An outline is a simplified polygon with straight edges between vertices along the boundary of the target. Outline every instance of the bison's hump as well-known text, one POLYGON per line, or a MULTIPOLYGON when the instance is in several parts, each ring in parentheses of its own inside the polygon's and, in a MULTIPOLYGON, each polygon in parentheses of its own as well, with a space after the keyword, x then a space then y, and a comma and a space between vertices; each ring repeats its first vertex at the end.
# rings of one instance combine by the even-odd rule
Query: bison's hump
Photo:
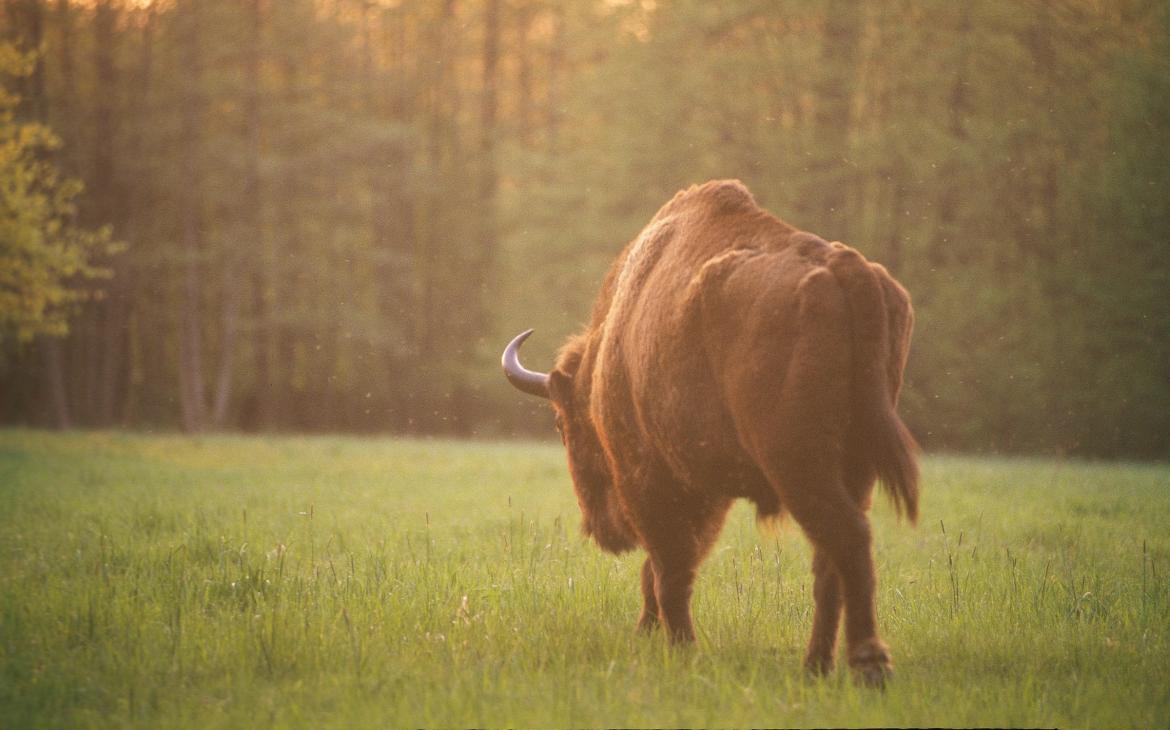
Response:
POLYGON ((681 212, 689 208, 705 208, 709 211, 720 213, 732 213, 740 211, 755 211, 759 209, 753 195, 741 181, 734 179, 712 180, 700 185, 694 185, 678 193, 654 218, 660 218, 669 213, 681 212))
POLYGON ((713 206, 722 211, 733 211, 743 209, 754 209, 758 207, 754 197, 744 184, 738 180, 721 180, 709 182, 700 187, 699 191, 713 206))

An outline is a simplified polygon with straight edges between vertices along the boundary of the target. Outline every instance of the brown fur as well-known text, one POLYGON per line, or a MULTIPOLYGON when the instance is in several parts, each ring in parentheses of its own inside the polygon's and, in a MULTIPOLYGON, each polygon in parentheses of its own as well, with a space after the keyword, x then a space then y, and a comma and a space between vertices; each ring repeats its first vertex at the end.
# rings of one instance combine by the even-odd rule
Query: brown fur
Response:
POLYGON ((870 527, 866 515, 875 481, 879 476, 899 512, 917 517, 917 471, 914 441, 894 411, 914 319, 907 294, 880 265, 869 263, 855 250, 797 230, 759 208, 748 190, 738 181, 715 181, 678 193, 613 263, 587 329, 564 345, 548 381, 583 518, 583 530, 613 553, 644 547, 642 629, 664 623, 673 640, 688 641, 695 637, 688 603, 696 570, 718 535, 734 498, 752 499, 762 517, 789 513, 813 542, 816 612, 805 665, 821 673, 832 666, 842 608, 850 664, 868 681, 879 683, 890 670, 889 655, 876 630, 870 527))

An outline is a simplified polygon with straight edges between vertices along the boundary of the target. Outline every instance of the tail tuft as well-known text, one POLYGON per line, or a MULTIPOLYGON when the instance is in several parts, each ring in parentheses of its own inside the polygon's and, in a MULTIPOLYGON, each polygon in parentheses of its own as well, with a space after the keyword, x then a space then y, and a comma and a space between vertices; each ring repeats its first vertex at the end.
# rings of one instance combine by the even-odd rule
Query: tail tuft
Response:
POLYGON ((906 516, 913 525, 918 520, 919 472, 916 456, 919 449, 911 433, 890 406, 884 416, 879 416, 872 421, 866 432, 871 438, 871 459, 880 482, 891 499, 898 514, 906 516))

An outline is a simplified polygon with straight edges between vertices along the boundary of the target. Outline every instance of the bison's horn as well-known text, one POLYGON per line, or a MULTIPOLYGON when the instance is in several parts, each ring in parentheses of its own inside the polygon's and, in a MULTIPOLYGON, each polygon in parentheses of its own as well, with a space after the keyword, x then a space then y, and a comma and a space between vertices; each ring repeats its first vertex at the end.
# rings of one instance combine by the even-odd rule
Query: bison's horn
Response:
POLYGON ((529 371, 519 363, 518 350, 523 343, 534 331, 530 329, 516 336, 505 349, 502 356, 502 363, 505 374, 510 383, 519 390, 526 393, 544 398, 550 398, 548 383, 549 379, 549 374, 529 371))

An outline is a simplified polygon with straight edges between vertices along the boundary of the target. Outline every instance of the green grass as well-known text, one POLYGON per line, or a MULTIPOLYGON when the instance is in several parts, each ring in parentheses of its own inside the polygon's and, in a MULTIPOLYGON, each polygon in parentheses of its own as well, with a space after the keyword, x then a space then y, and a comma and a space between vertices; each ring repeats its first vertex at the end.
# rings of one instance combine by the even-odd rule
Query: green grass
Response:
POLYGON ((231 727, 267 726, 992 725, 1083 727, 1168 727, 1170 704, 1170 471, 1165 465, 1101 465, 1031 459, 927 458, 921 526, 899 525, 882 501, 874 509, 881 631, 894 650, 898 676, 885 693, 856 687, 844 670, 822 682, 805 678, 799 664, 811 621, 809 550, 794 526, 761 533, 746 505, 738 506, 700 576, 694 599, 698 646, 672 650, 662 638, 635 636, 640 556, 608 557, 579 537, 577 512, 559 446, 524 443, 474 443, 347 438, 180 437, 0 431, 0 727, 52 726, 231 727))

